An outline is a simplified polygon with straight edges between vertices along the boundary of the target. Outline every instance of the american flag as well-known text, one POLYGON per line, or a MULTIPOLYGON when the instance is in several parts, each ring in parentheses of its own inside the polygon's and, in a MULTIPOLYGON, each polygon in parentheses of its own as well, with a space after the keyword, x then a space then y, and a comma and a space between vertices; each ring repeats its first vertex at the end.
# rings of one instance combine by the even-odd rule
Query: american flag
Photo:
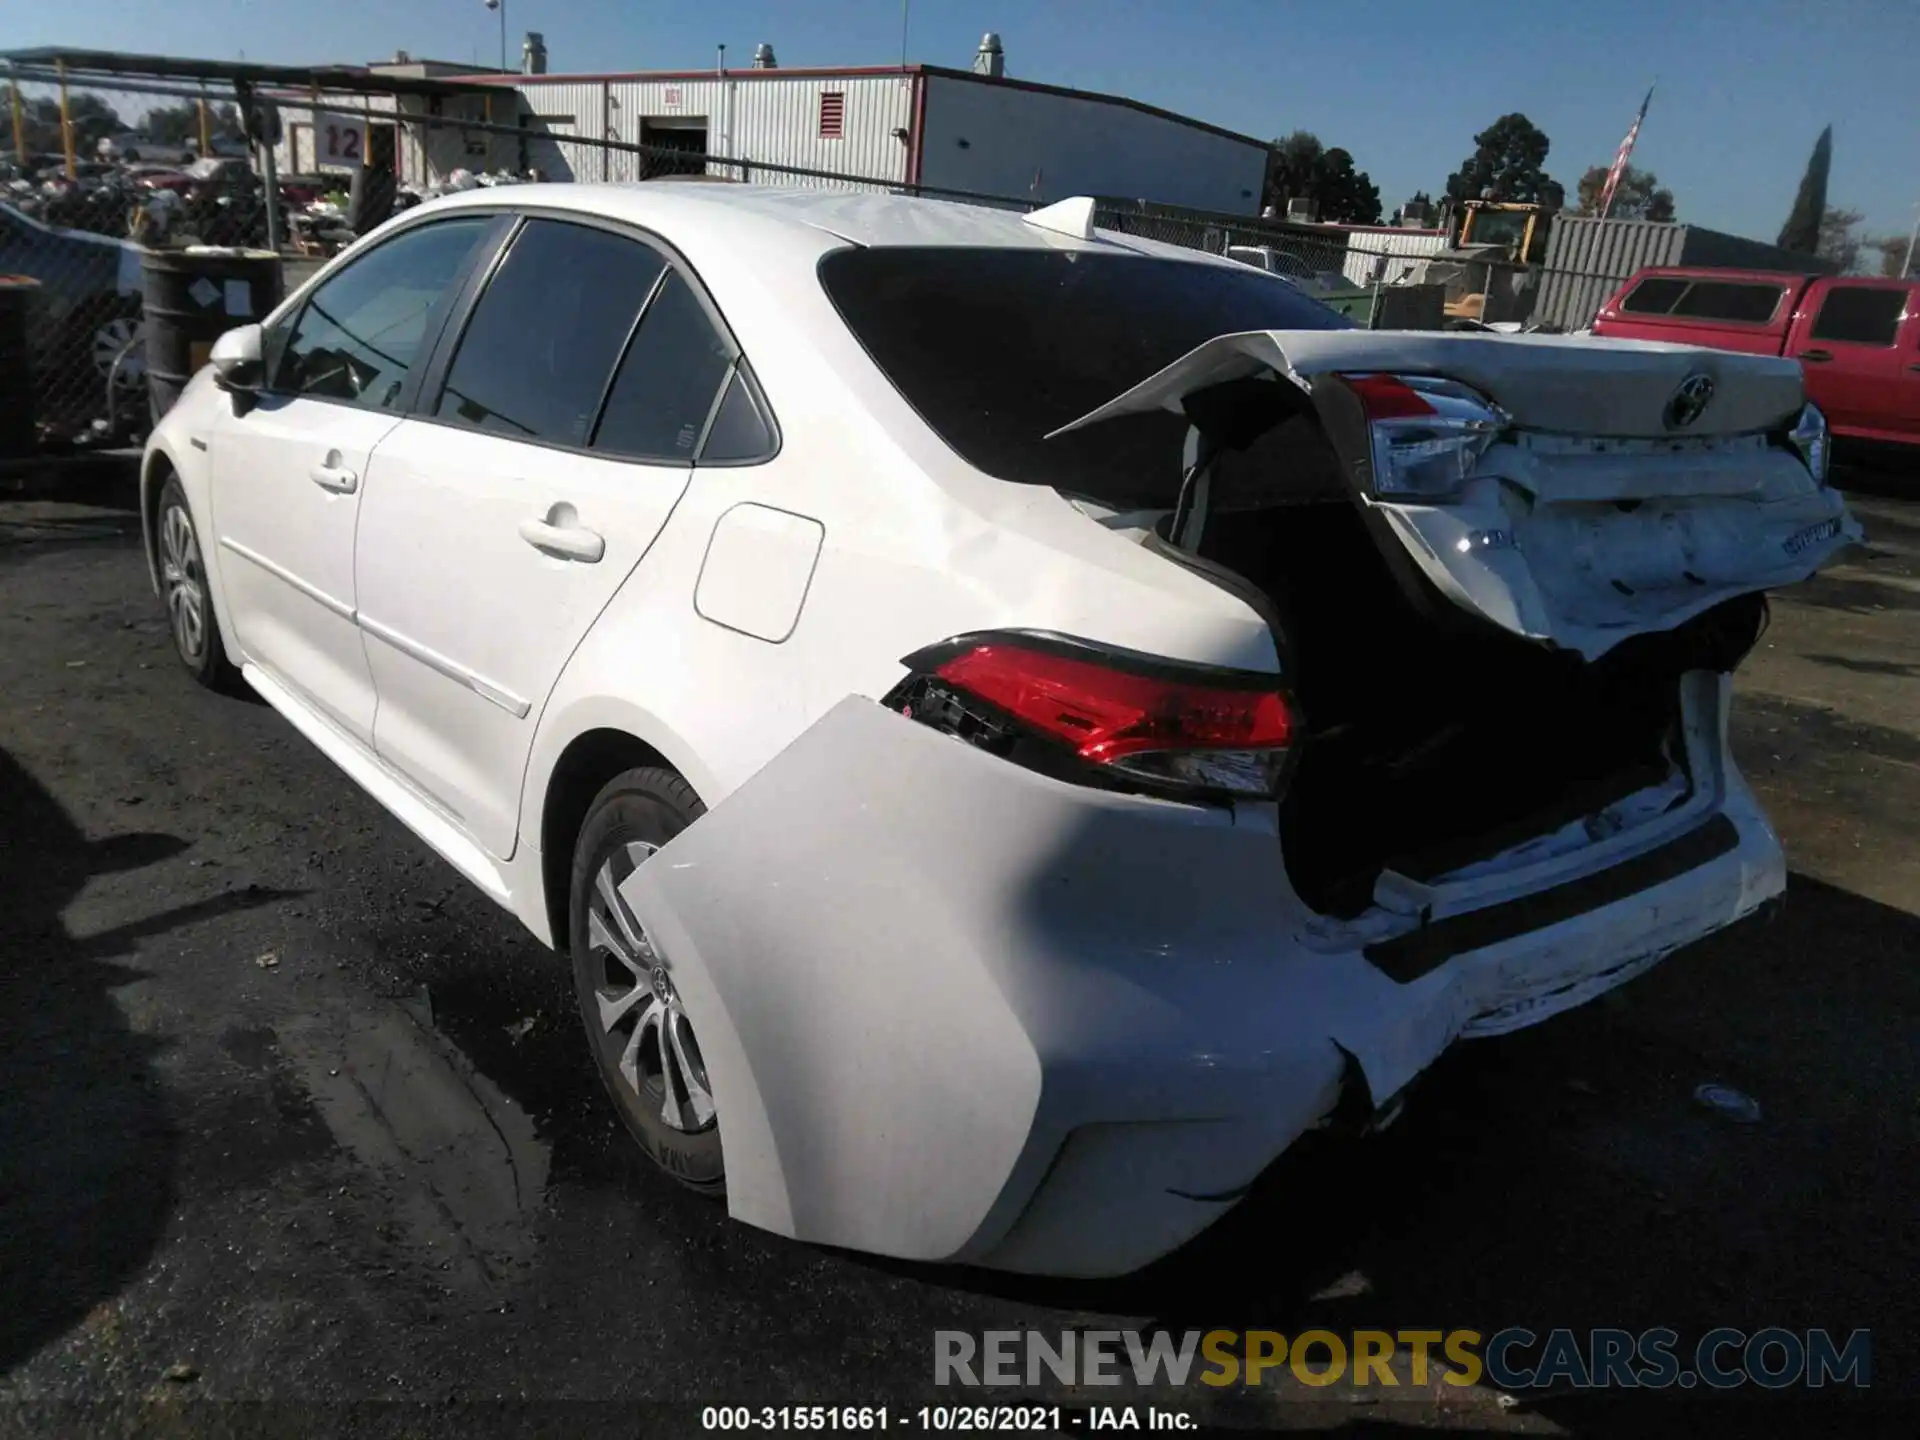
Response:
POLYGON ((1600 218, 1604 219, 1608 215, 1618 185, 1628 167, 1628 162, 1647 112, 1653 90, 1651 86, 1633 123, 1622 142, 1607 176, 1599 208, 1600 218))

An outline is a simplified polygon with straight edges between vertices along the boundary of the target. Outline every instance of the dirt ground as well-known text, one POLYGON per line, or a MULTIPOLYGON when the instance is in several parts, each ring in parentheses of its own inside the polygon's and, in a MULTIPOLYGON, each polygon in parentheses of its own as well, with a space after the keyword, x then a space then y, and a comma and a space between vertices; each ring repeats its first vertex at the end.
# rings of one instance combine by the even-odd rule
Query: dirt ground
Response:
POLYGON ((1773 626, 1740 678, 1734 745, 1782 834, 1794 875, 1785 912, 1675 955, 1615 998, 1523 1034, 1456 1048, 1384 1135, 1298 1149, 1224 1223, 1176 1257, 1128 1281, 1074 1286, 896 1264, 789 1243, 743 1227, 655 1175, 619 1133, 581 1043, 565 970, 338 773, 265 705, 201 693, 175 668, 159 606, 147 588, 124 478, 108 474, 0 499, 0 1332, 0 1432, 682 1433, 700 1428, 700 1405, 804 1402, 912 1407, 961 1399, 932 1385, 933 1332, 1021 1327, 1592 1329, 1871 1329, 1872 1389, 1791 1394, 1646 1391, 1503 1398, 1490 1387, 1133 1393, 1213 1426, 1552 1434, 1912 1432, 1898 1411, 1920 1400, 1920 1226, 1920 508, 1883 475, 1857 503, 1872 544, 1775 605, 1773 626), (1692 1098, 1706 1080, 1739 1087, 1762 1107, 1758 1124, 1732 1124, 1692 1098))

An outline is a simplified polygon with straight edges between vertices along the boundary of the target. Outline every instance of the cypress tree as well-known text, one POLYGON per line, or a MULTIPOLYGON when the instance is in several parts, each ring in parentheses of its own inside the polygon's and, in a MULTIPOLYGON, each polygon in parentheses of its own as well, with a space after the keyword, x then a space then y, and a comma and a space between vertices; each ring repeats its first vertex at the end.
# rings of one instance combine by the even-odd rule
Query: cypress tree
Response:
POLYGON ((1821 221, 1825 214, 1832 147, 1832 128, 1829 124, 1820 134, 1809 160, 1793 206, 1776 242, 1779 247, 1795 253, 1814 254, 1818 250, 1821 221))

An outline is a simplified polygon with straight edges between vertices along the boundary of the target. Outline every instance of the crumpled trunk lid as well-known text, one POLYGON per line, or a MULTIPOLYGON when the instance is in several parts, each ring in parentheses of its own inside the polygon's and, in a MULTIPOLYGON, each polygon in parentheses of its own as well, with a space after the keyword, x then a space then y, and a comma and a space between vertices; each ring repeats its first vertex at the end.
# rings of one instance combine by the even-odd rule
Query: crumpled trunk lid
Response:
POLYGON ((1465 383, 1495 401, 1526 429, 1596 437, 1660 437, 1669 434, 1664 411, 1682 382, 1700 373, 1714 381, 1713 401, 1685 431, 1689 437, 1746 434, 1791 419, 1804 401, 1799 363, 1769 356, 1706 350, 1691 346, 1562 335, 1326 330, 1247 332, 1216 337, 1056 434, 1122 414, 1162 408, 1179 412, 1185 396, 1223 380, 1273 373, 1305 383, 1322 374, 1380 372, 1444 376, 1465 383))
POLYGON ((1062 430, 1158 408, 1195 417, 1204 407, 1189 399, 1226 382, 1268 377, 1320 398, 1345 374, 1439 376, 1471 387, 1504 414, 1507 424, 1456 496, 1431 502, 1385 497, 1369 489, 1371 433, 1365 424, 1329 423, 1329 406, 1320 404, 1323 422, 1374 536, 1401 581, 1519 636, 1595 658, 1630 636, 1674 627, 1734 596, 1802 581, 1862 534, 1839 494, 1814 478, 1800 457, 1771 438, 1793 422, 1805 404, 1799 366, 1780 358, 1567 336, 1345 331, 1261 331, 1217 337, 1062 430))

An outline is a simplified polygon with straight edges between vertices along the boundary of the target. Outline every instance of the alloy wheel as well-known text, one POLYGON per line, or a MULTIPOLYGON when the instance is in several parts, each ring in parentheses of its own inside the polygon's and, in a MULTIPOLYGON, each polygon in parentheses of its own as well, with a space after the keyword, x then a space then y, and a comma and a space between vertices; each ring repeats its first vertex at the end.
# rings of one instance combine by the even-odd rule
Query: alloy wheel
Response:
POLYGON ((618 847, 598 868, 588 906, 588 943, 595 962, 594 1002, 599 1025, 595 1038, 606 1058, 640 1102, 674 1130, 691 1135, 714 1126, 715 1106, 705 1066, 690 1022, 669 973, 618 888, 659 847, 639 840, 618 847))
POLYGON ((200 554, 190 515, 181 505, 169 505, 162 517, 160 542, 162 582, 173 635, 183 659, 196 664, 204 657, 207 638, 206 593, 200 554))
POLYGON ((122 317, 107 321, 95 329, 92 338, 92 359, 97 370, 103 377, 111 375, 116 386, 124 390, 137 389, 145 383, 144 326, 138 319, 122 317), (113 369, 116 361, 120 361, 118 370, 113 369))

